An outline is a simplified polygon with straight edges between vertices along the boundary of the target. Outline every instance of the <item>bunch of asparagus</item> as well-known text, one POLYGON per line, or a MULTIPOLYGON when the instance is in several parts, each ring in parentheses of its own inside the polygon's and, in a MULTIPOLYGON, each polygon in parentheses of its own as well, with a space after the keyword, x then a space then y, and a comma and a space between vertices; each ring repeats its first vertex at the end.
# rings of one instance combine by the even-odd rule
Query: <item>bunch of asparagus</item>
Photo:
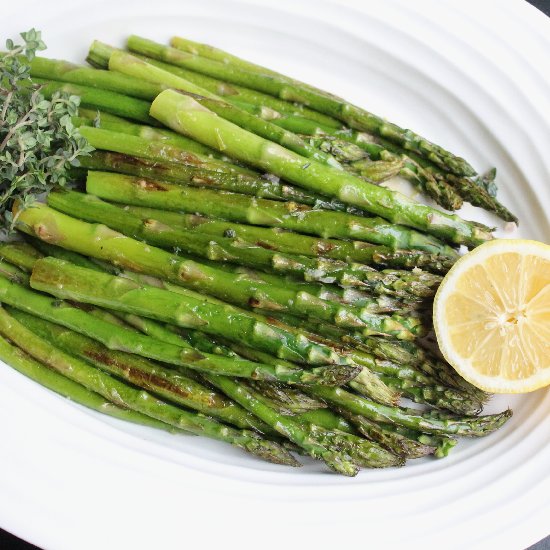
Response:
POLYGON ((327 93, 221 51, 176 37, 169 48, 135 36, 128 40, 129 53, 94 41, 87 58, 96 69, 38 57, 31 62, 31 75, 46 97, 60 91, 80 96, 82 109, 72 122, 96 150, 72 173, 81 190, 53 191, 43 203, 13 212, 21 240, 0 245, 0 358, 33 379, 85 406, 154 428, 205 435, 232 444, 271 462, 297 466, 296 454, 310 455, 343 475, 355 475, 360 467, 392 467, 426 455, 446 456, 459 436, 484 436, 499 428, 512 412, 478 416, 489 396, 460 378, 424 338, 431 333, 431 302, 442 277, 458 257, 457 246, 473 247, 493 237, 489 228, 419 203, 380 184, 400 174, 448 210, 457 209, 465 199, 508 220, 516 220, 496 199, 491 177, 478 177, 468 163, 425 139, 327 93))

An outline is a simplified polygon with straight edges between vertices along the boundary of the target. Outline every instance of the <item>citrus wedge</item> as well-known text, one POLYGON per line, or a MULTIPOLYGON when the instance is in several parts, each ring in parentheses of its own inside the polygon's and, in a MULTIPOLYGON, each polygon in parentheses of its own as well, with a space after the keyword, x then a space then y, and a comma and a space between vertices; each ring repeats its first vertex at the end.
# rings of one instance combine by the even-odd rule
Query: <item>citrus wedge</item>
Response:
POLYGON ((487 242, 460 258, 444 278, 435 297, 433 317, 438 344, 444 356, 460 375, 478 388, 495 393, 522 393, 529 392, 550 384, 550 246, 536 241, 502 239, 487 242))

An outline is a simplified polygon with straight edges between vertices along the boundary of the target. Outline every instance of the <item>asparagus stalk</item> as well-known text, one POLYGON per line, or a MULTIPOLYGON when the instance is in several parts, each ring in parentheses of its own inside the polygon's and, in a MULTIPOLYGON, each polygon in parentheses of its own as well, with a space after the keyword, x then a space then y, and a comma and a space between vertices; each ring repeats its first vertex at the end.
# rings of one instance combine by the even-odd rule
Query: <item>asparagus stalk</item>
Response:
MULTIPOLYGON (((501 204, 483 186, 479 186, 475 181, 467 177, 449 173, 436 166, 429 160, 413 153, 409 153, 411 160, 419 166, 425 174, 430 174, 437 183, 438 186, 443 189, 453 189, 454 192, 472 204, 483 208, 488 211, 493 212, 506 221, 517 221, 516 217, 501 204)), ((367 149, 373 149, 372 141, 376 141, 376 146, 381 146, 388 150, 399 153, 400 149, 387 140, 363 134, 359 134, 356 139, 367 149)), ((328 131, 332 133, 333 129, 328 131)))
POLYGON ((445 181, 452 185, 462 197, 473 205, 494 213, 500 218, 505 221, 518 223, 518 218, 503 205, 494 197, 489 194, 484 187, 479 185, 475 182, 466 177, 454 175, 455 174, 439 173, 435 172, 434 176, 436 179, 445 181))
POLYGON ((0 301, 30 314, 63 326, 100 342, 110 349, 135 353, 147 358, 204 372, 212 372, 263 379, 305 383, 321 379, 322 383, 344 383, 357 373, 357 369, 341 366, 333 369, 319 368, 306 371, 298 368, 292 370, 263 365, 249 361, 232 359, 210 354, 202 354, 190 347, 185 347, 183 343, 175 345, 162 342, 99 318, 75 306, 32 291, 0 277, 0 301))
MULTIPOLYGON (((201 188, 205 187, 249 195, 281 201, 289 200, 313 206, 317 205, 328 210, 335 210, 346 211, 346 206, 341 203, 313 195, 293 186, 281 183, 276 179, 268 177, 248 177, 244 174, 230 174, 198 169, 180 164, 155 160, 147 160, 143 158, 100 150, 96 150, 90 156, 82 158, 81 167, 90 169, 110 171, 146 178, 157 179, 178 184, 185 184, 201 188)), ((123 149, 126 141, 123 136, 120 140, 116 135, 113 142, 117 149, 123 149)), ((101 146, 106 147, 105 142, 101 146)))
POLYGON ((381 380, 387 385, 402 393, 406 397, 417 403, 426 404, 439 408, 448 410, 456 414, 475 415, 481 412, 482 408, 482 403, 474 399, 463 392, 455 389, 438 385, 420 385, 412 381, 385 375, 380 375, 381 380))
POLYGON ((305 391, 342 409, 378 422, 383 422, 401 425, 411 429, 430 433, 479 437, 487 435, 502 426, 512 415, 512 411, 509 409, 497 414, 478 416, 451 417, 444 419, 439 419, 427 417, 409 410, 379 404, 362 397, 353 394, 341 388, 328 388, 318 386, 309 388, 305 391))
POLYGON ((403 129, 365 110, 346 102, 342 99, 300 82, 275 73, 265 74, 256 70, 244 69, 164 46, 136 36, 130 36, 127 43, 128 48, 132 51, 199 72, 233 83, 243 85, 288 101, 298 102, 337 119, 356 129, 381 135, 397 143, 405 149, 417 152, 442 168, 458 175, 472 176, 477 173, 464 159, 455 156, 441 147, 407 129, 403 129))
MULTIPOLYGON (((378 357, 417 368, 426 374, 442 381, 443 384, 469 393, 481 403, 487 401, 490 395, 477 388, 465 380, 448 364, 437 357, 432 353, 416 344, 404 344, 396 340, 392 341, 361 335, 359 342, 362 348, 368 350, 378 357)), ((350 342, 358 341, 352 337, 345 338, 350 342)))
MULTIPOLYGON (((252 106, 238 106, 228 103, 218 96, 184 78, 120 50, 114 50, 109 59, 109 68, 148 81, 158 83, 193 94, 196 100, 215 113, 245 129, 296 152, 308 158, 312 158, 322 163, 342 169, 331 152, 316 146, 308 139, 304 140, 296 134, 262 119, 263 111, 257 113, 252 106), (257 116, 249 114, 250 108, 257 116)), ((403 164, 402 160, 395 156, 390 160, 372 162, 361 169, 361 175, 368 180, 378 183, 391 178, 399 172, 403 164)), ((132 90, 129 86, 127 93, 132 96, 132 90)), ((277 118, 278 113, 271 113, 272 117, 277 118)))
POLYGON ((27 243, 19 241, 13 241, 11 242, 0 242, 0 258, 25 270, 26 271, 31 271, 36 261, 42 257, 42 254, 37 251, 37 250, 27 243))
MULTIPOLYGON (((351 360, 356 363, 377 374, 384 384, 416 402, 446 409, 458 414, 474 415, 479 413, 482 409, 485 398, 462 388, 457 388, 453 385, 446 385, 438 378, 405 364, 378 358, 376 349, 372 349, 372 354, 360 350, 357 346, 349 345, 349 349, 345 346, 351 360)), ((304 324, 302 320, 292 316, 276 314, 275 317, 282 320, 286 326, 299 326, 301 331, 311 338, 308 330, 312 330, 314 334, 326 336, 321 341, 326 345, 338 347, 342 345, 331 334, 330 330, 320 330, 314 327, 310 329, 309 323, 304 324)), ((353 382, 361 382, 360 374, 353 382)))
POLYGON ((253 432, 235 429, 217 422, 205 416, 183 410, 156 398, 142 389, 136 389, 116 379, 83 361, 65 353, 33 333, 0 308, 0 333, 3 337, 8 338, 27 353, 68 378, 120 406, 133 410, 192 433, 199 434, 232 444, 266 460, 280 464, 297 465, 295 459, 279 444, 261 438, 253 432))
MULTIPOLYGON (((269 400, 280 413, 295 416, 311 411, 322 410, 326 410, 328 405, 302 392, 297 388, 281 384, 262 381, 250 381, 247 385, 253 390, 259 393, 265 398, 269 400)), ((231 354, 231 350, 228 350, 231 354)))
POLYGON ((85 109, 79 109, 79 116, 72 119, 75 126, 79 127, 86 126, 90 126, 114 132, 132 135, 146 140, 159 142, 186 150, 191 153, 195 153, 212 158, 228 161, 226 157, 217 151, 170 130, 136 123, 121 118, 109 117, 108 114, 100 111, 89 111, 85 109))
MULTIPOLYGON (((113 265, 102 262, 52 244, 32 236, 25 235, 25 238, 30 245, 44 256, 52 256, 56 258, 70 262, 81 267, 107 272, 113 274, 118 274, 120 270, 113 265)), ((33 262, 29 272, 35 266, 33 262)))
POLYGON ((365 417, 340 410, 340 413, 351 422, 358 431, 365 437, 370 440, 375 441, 395 454, 407 458, 420 458, 429 454, 435 453, 436 448, 423 443, 415 439, 409 438, 401 434, 387 429, 379 423, 373 421, 365 417))
POLYGON ((351 241, 339 239, 322 239, 275 228, 267 228, 236 223, 194 214, 185 214, 152 208, 127 205, 118 205, 143 220, 154 219, 172 227, 219 237, 228 237, 240 239, 274 251, 313 257, 324 257, 341 261, 361 263, 368 265, 405 269, 421 268, 434 273, 446 273, 454 262, 451 258, 435 254, 431 254, 417 250, 392 249, 386 246, 372 244, 361 241, 351 241))
POLYGON ((462 197, 475 206, 479 206, 497 214, 501 218, 508 221, 517 221, 515 216, 499 203, 493 195, 483 186, 479 186, 475 180, 449 173, 435 166, 429 160, 409 151, 404 151, 397 145, 385 139, 360 132, 353 132, 337 130, 329 127, 316 125, 310 121, 295 117, 288 119, 278 119, 274 123, 292 131, 297 131, 301 134, 312 134, 331 139, 342 139, 357 145, 367 152, 371 158, 376 159, 382 154, 386 155, 390 154, 405 155, 408 160, 405 164, 412 174, 402 173, 405 178, 414 182, 410 175, 416 175, 421 177, 424 191, 445 208, 453 210, 460 207, 462 197))
MULTIPOLYGON (((262 352, 222 339, 215 340, 200 331, 194 330, 180 329, 172 325, 159 326, 159 324, 144 318, 129 318, 125 316, 126 321, 146 334, 151 335, 160 340, 170 343, 174 343, 174 337, 183 338, 192 346, 201 351, 223 355, 229 357, 239 357, 239 354, 254 361, 290 369, 294 368, 292 364, 275 358, 262 352)), ((363 364, 362 370, 350 384, 355 390, 379 402, 387 404, 396 404, 399 399, 399 394, 393 391, 370 372, 367 365, 363 364)), ((272 324, 272 319, 256 316, 259 320, 272 324)), ((296 329, 286 325, 284 328, 298 335, 296 329)), ((270 388, 274 391, 275 385, 269 384, 270 388)), ((327 427, 334 428, 334 423, 327 427)), ((266 387, 266 384, 262 383, 262 387, 266 387)), ((325 427, 327 424, 319 424, 325 427)))
POLYGON ((109 69, 152 83, 193 94, 199 102, 220 116, 258 135, 288 148, 305 157, 314 159, 322 163, 341 169, 339 163, 331 156, 310 145, 297 135, 267 121, 255 116, 236 106, 226 102, 221 98, 183 78, 151 64, 124 51, 116 50, 111 55, 109 61, 109 69))
MULTIPOLYGON (((25 232, 74 251, 149 274, 170 280, 187 288, 192 288, 238 304, 262 309, 287 307, 297 311, 301 309, 316 313, 316 317, 329 319, 337 323, 364 327, 368 333, 392 330, 397 336, 412 338, 412 333, 402 327, 398 319, 372 315, 367 312, 355 311, 343 305, 318 299, 304 292, 291 295, 284 287, 277 287, 234 273, 182 258, 122 235, 104 226, 89 224, 72 218, 43 205, 36 206, 19 214, 19 227, 25 232)), ((334 354, 310 346, 311 342, 305 343, 300 336, 288 340, 287 335, 278 333, 262 344, 275 353, 288 354, 296 360, 315 363, 324 360, 331 362, 337 360, 334 354)), ((411 329, 422 331, 419 320, 411 319, 406 322, 411 329)), ((227 317, 223 307, 217 307, 218 314, 227 317)), ((245 325, 254 333, 260 331, 259 327, 253 331, 254 324, 245 325)), ((187 292, 189 299, 195 303, 198 299, 187 292)), ((250 315, 241 311, 243 320, 250 315)))
POLYGON ((141 425, 174 433, 180 430, 171 425, 131 409, 127 409, 117 405, 98 394, 89 390, 84 386, 77 383, 40 363, 27 354, 21 349, 9 343, 8 340, 0 337, 0 359, 25 376, 52 391, 68 399, 72 402, 112 417, 141 425))
POLYGON ((157 121, 149 116, 150 102, 109 91, 75 84, 52 81, 47 81, 40 78, 32 79, 37 83, 42 84, 41 93, 46 99, 50 99, 55 92, 61 92, 79 96, 81 99, 80 105, 86 108, 97 109, 119 116, 142 122, 155 126, 159 125, 157 121))
POLYGON ((287 229, 327 238, 354 239, 387 246, 396 249, 414 249, 452 257, 456 257, 454 250, 444 245, 436 239, 405 227, 388 223, 380 218, 366 218, 341 212, 330 212, 316 209, 293 202, 286 203, 236 194, 222 193, 206 189, 199 189, 117 174, 93 172, 89 174, 87 185, 88 192, 105 200, 127 204, 209 215, 215 217, 242 223, 287 229))
MULTIPOLYGON (((124 277, 118 277, 89 270, 52 258, 46 258, 35 263, 30 284, 35 288, 53 293, 59 297, 68 298, 133 313, 189 328, 198 328, 208 333, 221 334, 235 341, 246 341, 252 345, 278 356, 312 364, 347 364, 346 360, 328 348, 317 345, 298 334, 294 336, 284 330, 266 326, 251 315, 230 306, 224 308, 197 298, 190 293, 174 295, 172 292, 147 285, 140 285, 124 277)), ((340 373, 341 377, 351 373, 344 369, 340 373)), ((307 374, 301 375, 307 378, 307 374)))
POLYGON ((207 388, 188 376, 184 370, 175 371, 149 361, 136 355, 109 349, 95 340, 50 322, 11 308, 7 308, 8 313, 28 329, 54 346, 138 387, 153 393, 166 400, 203 413, 239 428, 254 429, 260 433, 271 434, 270 428, 244 409, 224 396, 207 388))
POLYGON ((322 409, 316 409, 300 413, 295 415, 294 419, 301 424, 307 423, 306 425, 313 424, 329 430, 337 430, 340 432, 346 432, 354 435, 358 435, 358 432, 351 423, 330 409, 326 408, 322 409))
MULTIPOLYGON (((378 402, 389 405, 395 405, 399 400, 400 394, 396 392, 385 384, 367 368, 364 366, 355 379, 349 382, 350 387, 362 395, 365 395, 378 402)), ((216 338, 216 341, 220 341, 229 347, 239 355, 253 361, 258 361, 275 366, 278 362, 271 356, 263 352, 249 347, 245 345, 216 338)), ((283 366, 291 368, 293 363, 287 362, 283 362, 283 366)))
MULTIPOLYGON (((358 158, 343 165, 346 170, 362 175, 364 171, 371 172, 373 163, 377 166, 382 162, 399 167, 399 175, 410 182, 423 193, 445 209, 453 211, 460 209, 463 203, 462 197, 443 179, 437 179, 404 151, 400 152, 397 146, 383 147, 379 144, 371 143, 363 147, 356 145, 350 137, 354 133, 347 131, 344 138, 339 136, 340 132, 336 130, 329 135, 319 129, 310 121, 296 117, 286 117, 274 121, 275 124, 288 129, 295 127, 306 132, 315 132, 308 138, 325 150, 334 151, 335 147, 339 151, 345 150, 356 157, 362 153, 367 158, 358 158)), ((333 152, 336 158, 340 158, 337 153, 333 152)), ((305 140, 308 136, 301 133, 305 140)))
POLYGON ((255 173, 245 168, 197 153, 193 153, 179 147, 162 142, 124 133, 88 126, 80 126, 80 132, 94 148, 114 152, 132 155, 155 161, 177 163, 192 170, 189 172, 199 178, 204 173, 206 177, 212 172, 237 175, 246 180, 250 179, 255 180, 255 173))
POLYGON ((211 381, 236 401, 276 429, 283 435, 308 452, 311 456, 322 460, 331 468, 346 475, 354 475, 358 472, 352 463, 368 467, 382 467, 397 466, 403 464, 400 459, 376 445, 344 432, 328 431, 313 424, 305 428, 292 418, 281 414, 269 406, 269 402, 256 392, 235 380, 225 377, 210 377, 211 381))
POLYGON ((401 194, 366 182, 351 175, 301 156, 251 133, 218 116, 189 96, 170 90, 165 90, 153 101, 150 112, 153 117, 173 129, 205 144, 223 151, 232 157, 280 176, 291 182, 310 190, 335 197, 344 202, 358 207, 396 223, 400 223, 424 231, 453 243, 476 246, 491 238, 490 234, 477 225, 463 220, 455 215, 447 214, 416 202, 401 194))
POLYGON ((24 271, 13 265, 2 260, 0 260, 0 276, 8 280, 21 285, 29 285, 29 276, 24 271))
MULTIPOLYGON (((243 86, 229 84, 220 80, 193 71, 189 71, 182 68, 147 57, 136 54, 135 55, 153 65, 187 80, 219 96, 223 96, 227 101, 238 106, 247 105, 256 105, 262 108, 270 119, 280 113, 305 116, 309 119, 333 128, 341 128, 341 123, 333 118, 308 108, 300 104, 288 102, 243 86)), ((87 59, 89 63, 98 68, 108 68, 111 55, 116 49, 98 41, 94 41, 90 47, 87 59)))
POLYGON ((352 264, 336 260, 278 253, 254 244, 232 239, 172 228, 154 219, 143 220, 129 212, 118 208, 94 196, 69 191, 48 196, 48 204, 57 210, 80 218, 90 222, 104 223, 128 236, 141 239, 153 245, 171 249, 178 248, 187 253, 217 261, 231 262, 250 267, 288 274, 310 281, 337 283, 344 287, 359 287, 377 294, 387 294, 405 297, 412 295, 422 298, 432 296, 440 282, 439 276, 417 270, 412 273, 407 271, 393 270, 376 271, 362 264, 352 264))
POLYGON ((337 451, 331 450, 319 443, 317 439, 312 436, 309 430, 303 428, 296 422, 290 418, 280 414, 261 400, 243 385, 227 377, 210 377, 211 381, 216 383, 217 387, 242 406, 246 408, 285 437, 303 449, 312 457, 321 460, 333 470, 347 476, 355 476, 358 472, 357 466, 345 455, 337 451))
MULTIPOLYGON (((342 416, 351 421, 354 426, 366 437, 371 438, 385 446, 399 456, 405 456, 412 458, 423 456, 428 453, 432 453, 437 457, 446 456, 455 444, 456 440, 446 435, 427 434, 416 429, 408 428, 399 423, 391 423, 381 422, 375 415, 369 418, 350 412, 347 408, 335 406, 339 413, 335 415, 333 411, 325 409, 319 409, 303 413, 295 418, 300 422, 308 421, 328 429, 336 429, 353 433, 354 431, 342 416)), ((253 360, 273 363, 273 359, 263 353, 245 346, 227 342, 229 346, 243 356, 253 360)), ((184 336, 190 339, 194 346, 198 342, 200 350, 205 344, 208 348, 207 340, 200 334, 194 331, 184 331, 184 336)), ((398 409, 398 411, 417 416, 418 412, 405 409, 398 409)), ((379 391, 370 398, 376 400, 382 395, 379 391)), ((225 348, 219 352, 226 355, 230 352, 225 348)), ((387 399, 381 398, 380 403, 387 404, 387 399)), ((446 415, 447 420, 455 418, 451 415, 446 415)), ((377 386, 370 385, 371 390, 377 386)))
POLYGON ((170 39, 170 44, 173 48, 199 56, 217 61, 227 65, 265 74, 270 74, 274 76, 279 76, 279 73, 254 63, 245 60, 215 47, 178 36, 175 36, 170 39))
MULTIPOLYGON (((422 300, 410 294, 402 297, 390 296, 386 294, 373 294, 368 291, 352 287, 343 288, 335 285, 301 281, 291 276, 262 272, 238 265, 217 263, 210 260, 203 260, 206 264, 243 277, 248 277, 259 283, 283 287, 296 293, 304 292, 323 300, 358 308, 367 313, 394 313, 403 316, 414 315, 421 311, 422 300)), ((306 314, 301 314, 304 319, 306 314)))
POLYGON ((434 449, 433 455, 437 458, 442 458, 447 456, 457 443, 457 439, 448 435, 442 435, 428 434, 415 430, 394 424, 381 423, 380 426, 387 432, 391 432, 414 441, 419 444, 428 446, 434 449))
POLYGON ((65 61, 36 56, 30 61, 30 74, 33 79, 37 78, 63 82, 111 91, 150 101, 168 86, 147 81, 124 74, 103 70, 99 70, 65 61), (128 94, 129 89, 132 93, 128 94))
MULTIPOLYGON (((232 357, 242 356, 254 361, 265 363, 276 367, 280 365, 289 368, 293 368, 292 364, 275 358, 270 355, 237 343, 229 341, 219 337, 215 339, 197 330, 178 329, 172 325, 167 325, 163 327, 157 327, 143 326, 140 322, 132 324, 148 335, 153 330, 156 338, 171 343, 174 333, 183 338, 191 345, 201 351, 232 357)), ((349 384, 358 392, 382 403, 393 405, 398 402, 400 394, 390 388, 385 384, 364 365, 362 369, 349 384)), ((272 324, 272 320, 259 316, 258 318, 272 324)), ((285 326, 286 330, 295 331, 291 326, 285 326)), ((271 388, 275 386, 270 383, 271 388)), ((320 424, 326 428, 325 424, 320 424)), ((330 428, 335 427, 331 424, 330 428)))

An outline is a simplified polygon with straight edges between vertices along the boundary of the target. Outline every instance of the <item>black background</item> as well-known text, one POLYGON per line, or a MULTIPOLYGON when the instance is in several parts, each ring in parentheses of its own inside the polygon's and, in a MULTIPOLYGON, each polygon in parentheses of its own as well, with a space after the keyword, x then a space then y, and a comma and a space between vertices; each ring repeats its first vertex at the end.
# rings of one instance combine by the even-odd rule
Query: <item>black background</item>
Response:
MULTIPOLYGON (((41 550, 35 546, 15 537, 6 531, 0 529, 0 550, 41 550)), ((529 0, 529 2, 550 17, 550 0, 529 0)), ((550 535, 549 537, 528 549, 529 550, 550 550, 550 535)))

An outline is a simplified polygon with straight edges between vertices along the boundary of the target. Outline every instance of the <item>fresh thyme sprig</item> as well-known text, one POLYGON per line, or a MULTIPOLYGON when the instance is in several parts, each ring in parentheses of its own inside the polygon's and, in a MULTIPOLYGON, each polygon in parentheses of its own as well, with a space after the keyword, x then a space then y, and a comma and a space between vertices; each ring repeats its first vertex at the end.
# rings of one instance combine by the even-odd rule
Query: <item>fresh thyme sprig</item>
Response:
POLYGON ((30 63, 38 51, 46 49, 39 30, 32 29, 21 34, 24 43, 18 46, 11 40, 6 41, 6 53, 0 55, 0 230, 12 230, 15 220, 10 209, 16 200, 21 211, 32 204, 40 194, 49 192, 53 187, 66 185, 70 167, 78 165, 80 156, 89 154, 93 149, 72 124, 71 117, 77 114, 80 100, 79 96, 57 93, 50 100, 46 100, 41 93, 41 85, 33 83, 30 77, 30 63))

